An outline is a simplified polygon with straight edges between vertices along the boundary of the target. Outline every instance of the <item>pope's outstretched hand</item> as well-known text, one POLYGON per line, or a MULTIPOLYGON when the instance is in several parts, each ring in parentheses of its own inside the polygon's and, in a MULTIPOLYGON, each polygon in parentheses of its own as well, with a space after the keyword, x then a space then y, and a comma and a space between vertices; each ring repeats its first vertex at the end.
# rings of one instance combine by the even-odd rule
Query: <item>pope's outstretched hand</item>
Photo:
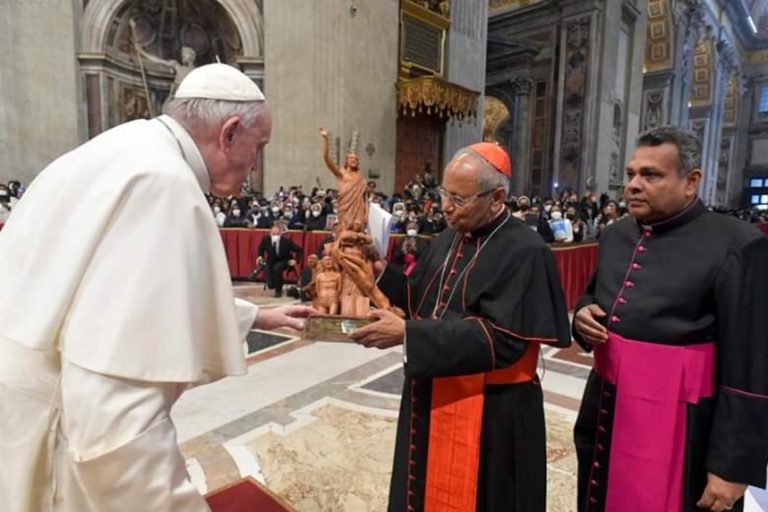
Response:
POLYGON ((311 307, 298 305, 288 305, 271 308, 260 308, 254 324, 254 328, 269 330, 284 327, 288 327, 297 330, 302 330, 304 326, 304 319, 315 312, 311 307))

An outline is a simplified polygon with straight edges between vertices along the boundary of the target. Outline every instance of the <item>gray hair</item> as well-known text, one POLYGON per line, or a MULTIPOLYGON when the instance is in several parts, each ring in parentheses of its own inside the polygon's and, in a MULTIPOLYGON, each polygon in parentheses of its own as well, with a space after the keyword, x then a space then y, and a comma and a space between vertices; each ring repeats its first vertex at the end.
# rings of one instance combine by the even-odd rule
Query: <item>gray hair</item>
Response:
POLYGON ((454 161, 467 156, 471 157, 480 164, 478 170, 478 188, 481 192, 492 190, 499 188, 503 188, 505 192, 505 196, 509 194, 510 184, 509 179, 485 159, 474 151, 468 148, 463 148, 456 153, 452 159, 454 161))
POLYGON ((690 171, 701 168, 701 142, 696 134, 688 130, 673 126, 665 126, 646 131, 637 138, 637 147, 656 147, 668 143, 677 146, 679 156, 678 173, 680 177, 685 177, 690 171))
POLYGON ((163 109, 163 113, 172 117, 190 131, 205 131, 217 127, 231 117, 240 116, 243 126, 247 129, 255 125, 267 108, 267 103, 263 101, 244 102, 199 98, 174 98, 166 103, 163 109))

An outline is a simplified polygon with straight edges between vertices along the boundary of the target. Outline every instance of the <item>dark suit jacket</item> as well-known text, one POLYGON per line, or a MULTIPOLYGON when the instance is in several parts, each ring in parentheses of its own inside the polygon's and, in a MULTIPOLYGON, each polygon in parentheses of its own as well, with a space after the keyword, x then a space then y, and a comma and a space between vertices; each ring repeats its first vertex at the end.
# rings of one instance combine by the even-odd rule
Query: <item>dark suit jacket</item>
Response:
POLYGON ((299 260, 301 258, 302 248, 296 244, 288 237, 281 236, 278 246, 280 251, 276 254, 269 233, 263 236, 259 245, 258 255, 265 257, 267 264, 273 264, 282 261, 287 261, 291 259, 299 260))

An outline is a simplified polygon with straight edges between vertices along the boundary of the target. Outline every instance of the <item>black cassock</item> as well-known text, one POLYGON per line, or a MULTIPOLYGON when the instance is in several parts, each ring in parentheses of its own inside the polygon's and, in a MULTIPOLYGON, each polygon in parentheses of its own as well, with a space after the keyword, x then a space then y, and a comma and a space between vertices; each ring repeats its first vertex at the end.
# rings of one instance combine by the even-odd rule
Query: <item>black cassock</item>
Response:
MULTIPOLYGON (((387 268, 378 285, 394 303, 406 310, 405 381, 399 418, 389 506, 391 512, 421 511, 424 503, 433 378, 475 374, 508 367, 520 359, 532 343, 546 343, 566 348, 571 342, 566 306, 554 258, 550 250, 535 232, 504 211, 496 220, 466 237, 449 228, 437 237, 419 261, 409 281, 400 272, 387 268)), ((542 391, 538 379, 514 384, 486 385, 482 417, 476 511, 515 511, 536 512, 545 510, 546 478, 545 429, 542 391)))
MULTIPOLYGON (((680 400, 680 434, 670 446, 681 454, 676 463, 659 460, 658 469, 681 481, 678 494, 670 491, 666 511, 694 511, 706 484, 706 472, 711 472, 727 480, 764 487, 768 460, 768 239, 754 227, 730 217, 708 212, 699 200, 668 221, 643 227, 633 219, 622 220, 608 227, 601 238, 597 270, 576 309, 595 302, 608 314, 603 322, 611 333, 629 341, 630 348, 646 353, 679 351, 691 354, 710 347, 712 363, 710 392, 680 400)), ((646 500, 652 493, 636 467, 620 468, 616 461, 642 446, 638 461, 645 464, 658 443, 668 442, 663 436, 642 434, 625 442, 615 441, 633 427, 617 420, 617 401, 633 395, 648 403, 661 398, 652 379, 643 384, 641 379, 669 363, 664 355, 635 370, 631 394, 621 377, 615 383, 593 370, 589 378, 575 429, 575 439, 579 463, 579 511, 619 510, 610 504, 623 500, 646 500), (611 475, 634 471, 637 488, 631 491, 632 482, 611 475)), ((574 333, 578 342, 588 349, 592 349, 574 333)), ((743 510, 740 501, 733 510, 743 510)), ((633 412, 628 405, 629 418, 633 412)))

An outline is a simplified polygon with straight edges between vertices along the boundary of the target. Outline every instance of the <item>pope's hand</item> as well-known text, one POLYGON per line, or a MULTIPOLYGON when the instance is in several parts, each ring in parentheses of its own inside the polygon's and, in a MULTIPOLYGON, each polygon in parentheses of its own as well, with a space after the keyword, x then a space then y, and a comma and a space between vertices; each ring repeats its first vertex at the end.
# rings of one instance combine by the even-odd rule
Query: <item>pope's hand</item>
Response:
POLYGON ((350 338, 366 347, 373 347, 381 349, 389 348, 403 343, 405 334, 405 320, 386 310, 378 309, 373 311, 369 314, 369 318, 377 320, 376 322, 361 328, 357 329, 350 333, 350 338))
POLYGON ((311 307, 296 305, 288 305, 271 308, 261 308, 254 323, 254 328, 269 330, 284 327, 288 327, 297 330, 302 330, 304 327, 304 319, 315 312, 311 307))

